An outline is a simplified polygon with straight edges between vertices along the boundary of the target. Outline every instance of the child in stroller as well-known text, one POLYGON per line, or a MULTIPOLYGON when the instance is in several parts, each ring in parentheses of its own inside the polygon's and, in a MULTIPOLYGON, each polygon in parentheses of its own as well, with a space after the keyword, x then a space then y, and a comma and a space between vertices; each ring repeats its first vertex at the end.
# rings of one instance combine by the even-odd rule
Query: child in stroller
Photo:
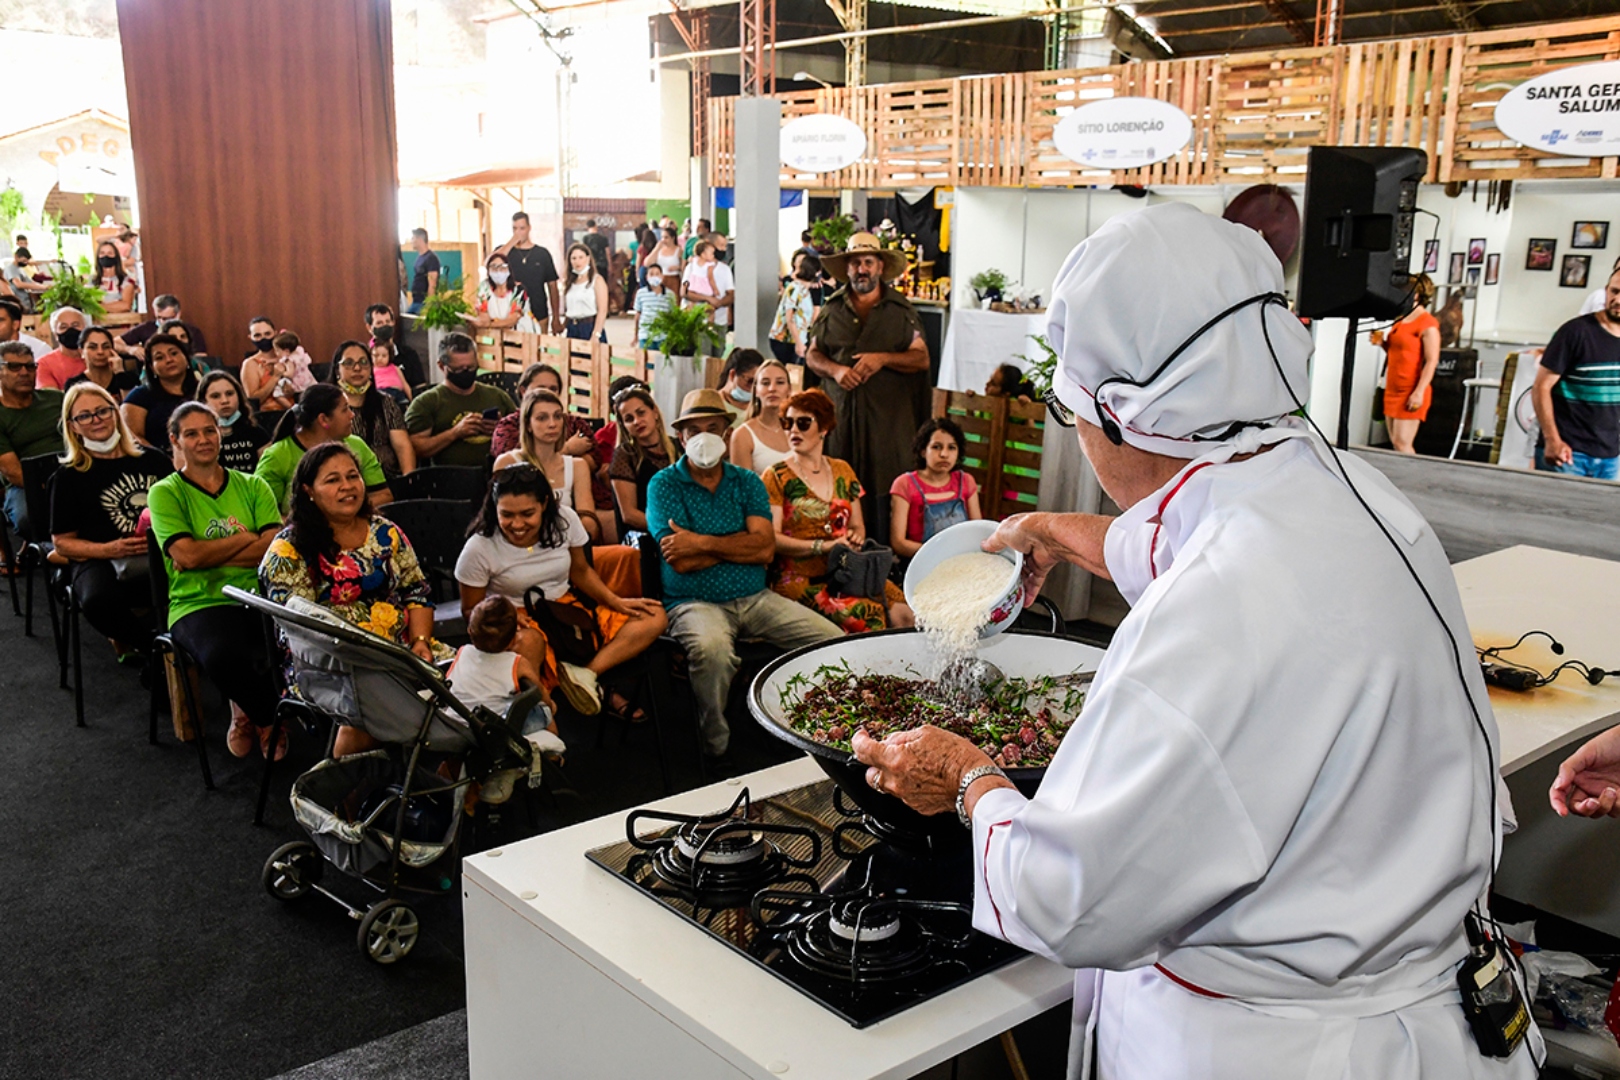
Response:
POLYGON ((526 690, 539 689, 540 703, 525 717, 517 718, 517 733, 530 742, 538 753, 559 759, 567 750, 555 727, 555 705, 541 684, 540 674, 532 661, 511 649, 518 627, 516 609, 505 597, 492 594, 473 607, 467 626, 471 644, 460 647, 446 675, 456 696, 471 708, 481 706, 500 716, 508 716, 513 704, 526 690))

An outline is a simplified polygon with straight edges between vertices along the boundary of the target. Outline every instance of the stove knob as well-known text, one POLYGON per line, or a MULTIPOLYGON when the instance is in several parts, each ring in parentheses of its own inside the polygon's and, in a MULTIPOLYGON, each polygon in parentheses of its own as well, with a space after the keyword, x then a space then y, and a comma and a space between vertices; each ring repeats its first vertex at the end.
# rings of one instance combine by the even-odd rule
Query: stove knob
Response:
POLYGON ((776 1074, 784 1074, 788 1072, 790 1068, 788 1063, 781 1061, 773 1061, 766 1064, 769 1071, 776 1074))

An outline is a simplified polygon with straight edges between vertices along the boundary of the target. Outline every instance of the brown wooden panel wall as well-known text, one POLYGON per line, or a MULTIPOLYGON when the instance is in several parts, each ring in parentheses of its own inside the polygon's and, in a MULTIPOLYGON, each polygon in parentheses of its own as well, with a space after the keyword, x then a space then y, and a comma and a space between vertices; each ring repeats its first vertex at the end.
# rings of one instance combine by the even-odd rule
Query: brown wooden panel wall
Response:
POLYGON ((368 303, 397 303, 397 167, 389 0, 275 0, 269 3, 210 0, 117 0, 147 275, 151 295, 170 292, 181 297, 187 319, 205 328, 214 352, 235 359, 245 347, 247 320, 260 313, 299 333, 312 357, 323 362, 341 339, 360 336, 368 303))

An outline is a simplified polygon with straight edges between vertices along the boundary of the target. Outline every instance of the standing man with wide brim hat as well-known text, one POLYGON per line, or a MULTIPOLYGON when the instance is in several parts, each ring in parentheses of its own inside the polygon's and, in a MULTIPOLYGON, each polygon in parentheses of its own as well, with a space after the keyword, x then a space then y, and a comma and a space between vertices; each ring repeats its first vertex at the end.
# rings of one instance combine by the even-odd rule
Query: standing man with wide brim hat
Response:
POLYGON ((825 454, 850 462, 863 488, 863 510, 873 537, 886 543, 888 518, 880 506, 895 478, 912 467, 911 443, 916 429, 929 416, 930 360, 918 315, 905 296, 889 284, 907 268, 903 252, 883 248, 873 233, 854 233, 845 251, 823 257, 822 266, 845 287, 829 297, 809 332, 806 386, 819 386, 833 399, 839 422, 827 439, 825 454))

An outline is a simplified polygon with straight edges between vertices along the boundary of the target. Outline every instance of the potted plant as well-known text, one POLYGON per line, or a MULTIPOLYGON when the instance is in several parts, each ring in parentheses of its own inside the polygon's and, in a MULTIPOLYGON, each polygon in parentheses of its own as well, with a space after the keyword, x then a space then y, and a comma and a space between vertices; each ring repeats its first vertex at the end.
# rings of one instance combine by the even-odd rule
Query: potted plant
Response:
POLYGON ((1032 334, 1028 337, 1035 343, 1040 354, 1039 358, 1032 358, 1028 355, 1020 354, 1016 357, 1024 363, 1024 374, 1035 389, 1036 400, 1042 400, 1051 389, 1055 374, 1055 369, 1059 359, 1058 355, 1044 335, 1032 334))
POLYGON ((106 313, 101 291, 82 280, 79 276, 62 263, 48 287, 37 296, 36 307, 41 317, 48 320, 50 314, 59 308, 70 307, 80 310, 90 323, 95 323, 106 313))
POLYGON ((812 223, 810 227, 812 241, 819 250, 830 253, 843 252, 847 246, 849 239, 859 228, 858 218, 852 214, 842 214, 822 219, 812 223))
POLYGON ((447 333, 457 331, 468 332, 470 328, 464 317, 471 314, 473 309, 465 295, 461 278, 447 282, 442 282, 437 289, 426 296, 416 317, 418 327, 427 331, 429 355, 428 370, 429 380, 439 382, 439 368, 434 360, 438 355, 440 343, 447 333))
POLYGON ((987 300, 994 302, 1001 299, 1003 291, 1009 283, 1009 279, 1005 273, 996 268, 988 268, 974 275, 969 282, 981 303, 987 300))
POLYGON ((704 372, 701 358, 709 348, 721 349, 725 342, 725 330, 712 322, 710 306, 700 303, 688 307, 672 306, 657 313, 647 325, 646 332, 649 341, 658 343, 660 357, 656 364, 652 387, 655 400, 668 419, 674 417, 685 394, 704 385, 704 372))

